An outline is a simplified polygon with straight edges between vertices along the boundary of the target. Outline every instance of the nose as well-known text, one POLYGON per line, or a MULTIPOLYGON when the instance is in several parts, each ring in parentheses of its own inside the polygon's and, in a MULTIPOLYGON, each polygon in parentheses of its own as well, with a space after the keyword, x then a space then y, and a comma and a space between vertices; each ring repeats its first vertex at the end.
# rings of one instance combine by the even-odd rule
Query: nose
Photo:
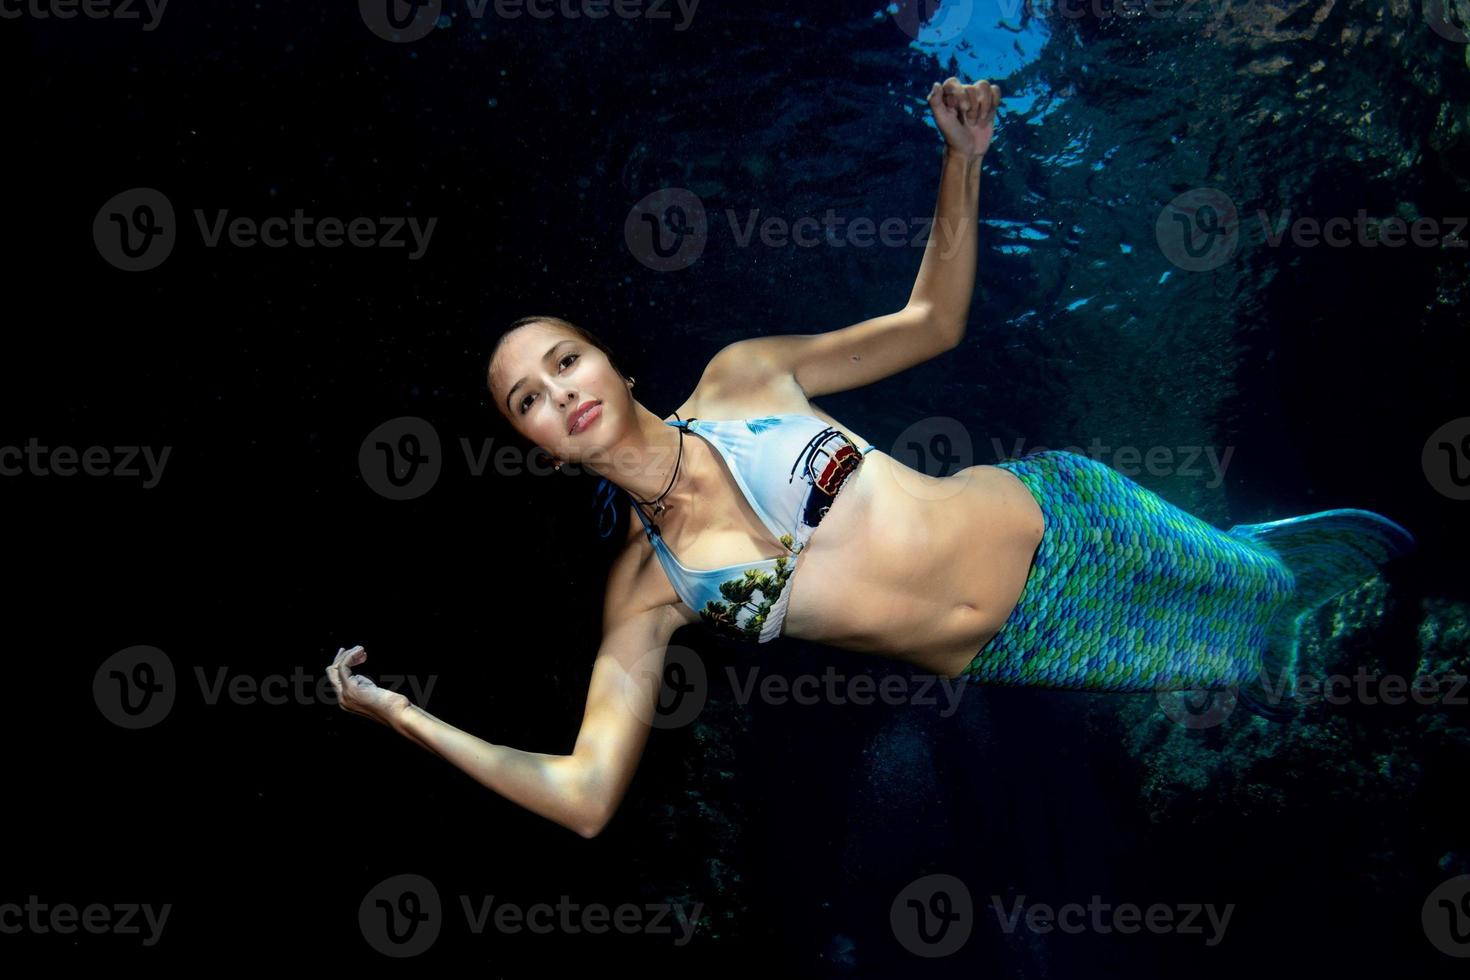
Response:
POLYGON ((561 405, 564 412, 568 412, 573 411, 579 402, 577 393, 574 389, 568 388, 563 390, 563 397, 561 401, 561 405))

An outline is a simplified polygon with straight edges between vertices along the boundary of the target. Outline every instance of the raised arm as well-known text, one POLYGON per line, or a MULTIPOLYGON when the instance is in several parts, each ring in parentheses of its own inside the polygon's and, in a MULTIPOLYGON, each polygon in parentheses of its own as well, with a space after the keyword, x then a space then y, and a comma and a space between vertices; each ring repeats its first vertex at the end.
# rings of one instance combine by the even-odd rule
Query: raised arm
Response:
POLYGON ((959 342, 966 329, 975 278, 978 252, 978 204, 982 162, 993 136, 993 122, 1001 91, 984 80, 965 86, 953 77, 933 86, 928 98, 932 114, 946 142, 934 219, 908 305, 925 311, 938 330, 959 342))
POLYGON ((766 383, 774 377, 792 376, 809 398, 865 386, 908 369, 956 347, 965 335, 975 280, 978 251, 978 206, 981 164, 991 142, 996 108, 1002 96, 1000 89, 984 80, 965 86, 952 77, 932 88, 928 102, 946 142, 934 217, 910 298, 903 309, 822 333, 761 336, 738 341, 720 350, 705 369, 705 378, 736 391, 766 383))

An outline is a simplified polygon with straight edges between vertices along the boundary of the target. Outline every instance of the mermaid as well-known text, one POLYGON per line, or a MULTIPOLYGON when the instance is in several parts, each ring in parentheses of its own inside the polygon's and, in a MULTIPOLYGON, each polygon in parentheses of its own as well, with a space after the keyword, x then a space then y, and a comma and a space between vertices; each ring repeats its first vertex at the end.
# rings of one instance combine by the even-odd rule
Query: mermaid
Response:
POLYGON ((1301 618, 1414 546, 1408 531, 1370 510, 1339 509, 1220 530, 1178 508, 1095 458, 1048 449, 934 478, 904 465, 813 404, 813 398, 873 383, 957 348, 963 341, 976 268, 978 188, 1001 91, 986 80, 966 85, 952 77, 930 89, 928 104, 945 143, 933 229, 905 308, 823 334, 762 336, 731 343, 709 360, 690 395, 666 417, 645 408, 608 346, 587 328, 550 315, 522 317, 501 334, 489 356, 485 381, 498 411, 517 434, 562 464, 572 462, 600 476, 597 497, 605 538, 618 534, 603 601, 603 630, 575 748, 566 756, 522 751, 465 733, 353 670, 367 658, 362 646, 342 649, 327 670, 344 709, 386 724, 514 802, 587 838, 600 833, 625 795, 655 716, 667 646, 677 628, 696 623, 728 638, 760 644, 787 636, 899 660, 948 679, 1121 693, 1253 686, 1273 672, 1293 670, 1301 618))

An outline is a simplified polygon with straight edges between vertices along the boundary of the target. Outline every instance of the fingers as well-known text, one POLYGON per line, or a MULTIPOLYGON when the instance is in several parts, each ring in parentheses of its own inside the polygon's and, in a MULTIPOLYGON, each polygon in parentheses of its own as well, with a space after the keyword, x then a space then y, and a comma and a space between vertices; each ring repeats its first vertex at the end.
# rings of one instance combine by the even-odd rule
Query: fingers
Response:
POLYGON ((352 693, 351 689, 356 682, 367 679, 352 674, 350 666, 362 663, 366 658, 365 650, 359 645, 351 648, 339 648, 337 655, 327 669, 327 673, 335 690, 341 706, 346 710, 355 710, 351 702, 352 693))
POLYGON ((327 675, 341 703, 342 691, 342 684, 338 668, 344 653, 344 649, 340 647, 333 662, 326 669, 327 675))
POLYGON ((1000 87, 986 82, 981 82, 981 97, 981 107, 980 119, 982 123, 989 121, 994 115, 1002 98, 1002 93, 1000 87))
POLYGON ((944 81, 941 86, 944 104, 957 111, 963 122, 963 99, 965 87, 956 77, 952 76, 944 81))
POLYGON ((941 105, 954 111, 965 125, 983 124, 992 117, 1002 96, 1001 89, 984 79, 968 85, 960 82, 958 78, 951 76, 942 83, 933 84, 927 100, 936 112, 941 105))

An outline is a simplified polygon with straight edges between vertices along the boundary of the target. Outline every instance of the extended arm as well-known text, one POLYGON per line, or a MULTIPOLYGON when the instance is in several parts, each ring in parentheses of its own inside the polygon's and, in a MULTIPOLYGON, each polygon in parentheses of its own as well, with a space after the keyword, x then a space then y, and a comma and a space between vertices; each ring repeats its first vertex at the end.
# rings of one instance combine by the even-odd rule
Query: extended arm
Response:
POLYGON ((667 606, 623 617, 608 628, 594 666, 582 723, 572 754, 560 755, 524 751, 486 741, 445 722, 417 706, 409 705, 395 717, 393 727, 464 771, 481 784, 517 804, 587 838, 597 836, 615 812, 630 783, 646 741, 656 708, 667 641, 681 623, 667 606))
POLYGON ((583 722, 570 756, 524 751, 473 736, 410 703, 391 715, 391 728, 456 766, 489 790, 584 837, 596 837, 612 817, 632 781, 656 711, 668 641, 682 622, 668 605, 632 612, 631 589, 636 563, 631 551, 612 566, 603 620, 603 642, 593 665, 583 722))
POLYGON ((408 705, 397 717, 392 727, 462 770, 478 782, 515 803, 584 836, 588 836, 595 808, 587 791, 585 773, 575 756, 529 752, 489 742, 443 721, 416 705, 408 705))

